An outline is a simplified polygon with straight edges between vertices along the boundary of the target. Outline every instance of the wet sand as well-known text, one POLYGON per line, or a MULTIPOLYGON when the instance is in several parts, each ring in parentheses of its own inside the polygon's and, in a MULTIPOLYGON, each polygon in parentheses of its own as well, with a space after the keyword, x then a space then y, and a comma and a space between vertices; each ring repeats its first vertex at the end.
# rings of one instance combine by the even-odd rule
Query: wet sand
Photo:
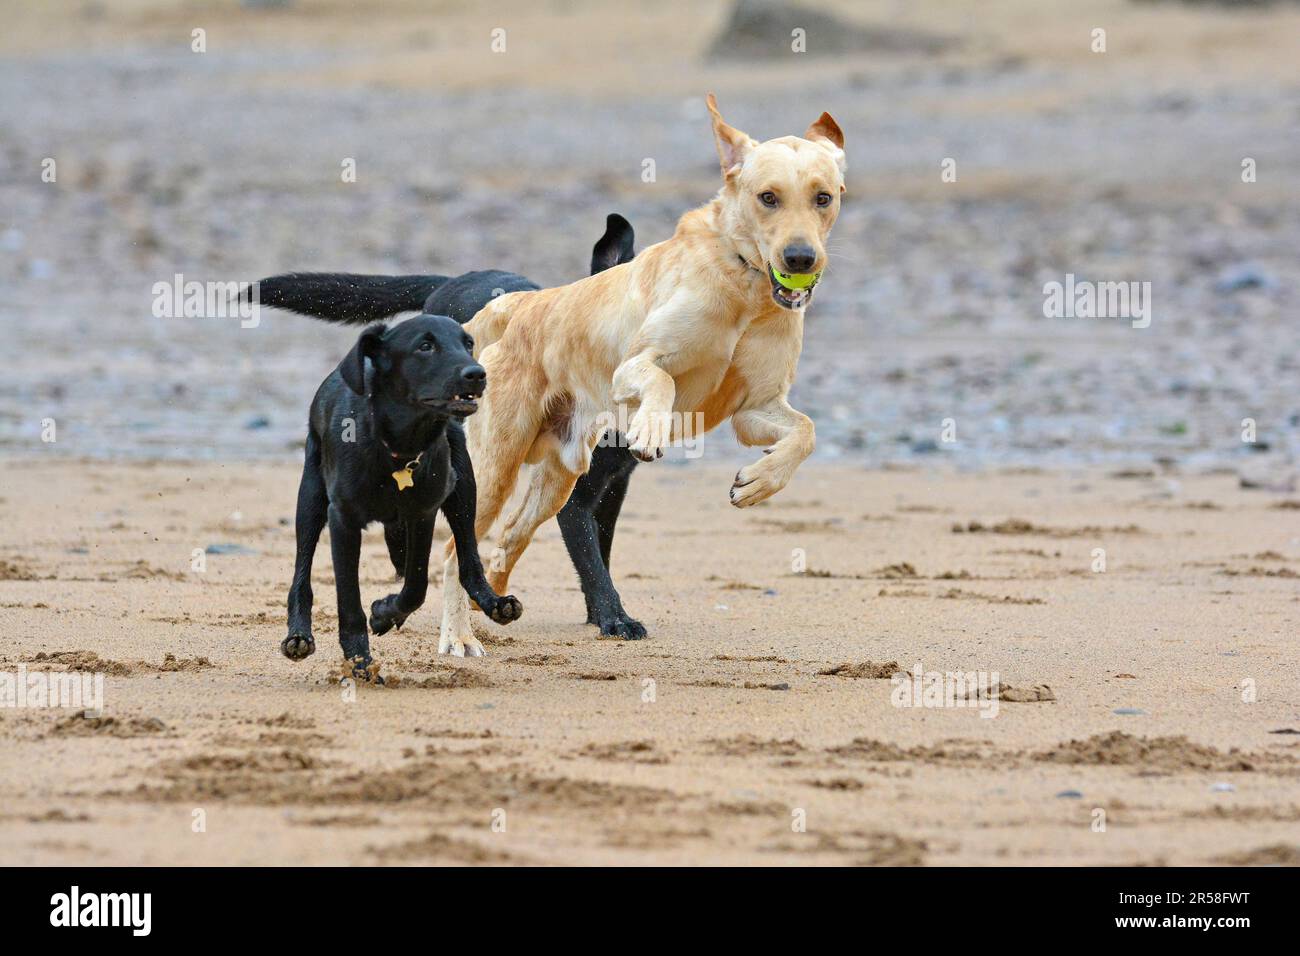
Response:
MULTIPOLYGON (((811 464, 771 503, 740 513, 724 503, 733 465, 711 458, 642 467, 629 497, 613 561, 626 603, 652 630, 646 642, 603 641, 582 622, 582 601, 553 522, 545 527, 511 582, 527 612, 510 628, 483 624, 490 657, 455 661, 436 656, 439 597, 374 646, 393 687, 340 688, 328 547, 323 540, 315 571, 317 655, 298 665, 280 657, 297 471, 284 465, 6 462, 0 465, 0 624, 9 637, 0 671, 92 669, 107 673, 99 721, 54 710, 0 708, 0 863, 382 863, 1171 864, 1297 861, 1300 856, 1300 716, 1293 691, 1300 617, 1300 534, 1295 497, 1239 488, 1234 475, 1117 477, 1101 472, 898 471, 811 464), (998 672, 1004 696, 1055 699, 999 700, 992 719, 975 707, 894 707, 890 672, 920 663, 925 670, 998 672), (192 572, 192 551, 232 544, 240 554, 205 554, 206 570, 192 572)), ((379 532, 365 539, 361 586, 367 603, 394 588, 379 532)))

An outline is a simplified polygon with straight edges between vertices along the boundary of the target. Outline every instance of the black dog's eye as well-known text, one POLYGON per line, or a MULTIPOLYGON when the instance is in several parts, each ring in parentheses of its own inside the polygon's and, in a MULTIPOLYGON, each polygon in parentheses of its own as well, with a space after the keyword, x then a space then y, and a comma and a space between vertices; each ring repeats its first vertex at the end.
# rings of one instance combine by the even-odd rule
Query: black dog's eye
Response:
POLYGON ((816 195, 816 204, 820 207, 828 207, 832 202, 833 198, 830 193, 821 192, 816 195))
POLYGON ((435 350, 432 342, 424 341, 418 347, 418 351, 425 352, 430 352, 435 350))
POLYGON ((474 348, 474 341, 467 336, 464 340, 465 347, 468 351, 472 352, 474 348))
POLYGON ((758 198, 765 206, 774 207, 777 205, 778 201, 776 194, 771 191, 766 191, 759 194, 758 198))

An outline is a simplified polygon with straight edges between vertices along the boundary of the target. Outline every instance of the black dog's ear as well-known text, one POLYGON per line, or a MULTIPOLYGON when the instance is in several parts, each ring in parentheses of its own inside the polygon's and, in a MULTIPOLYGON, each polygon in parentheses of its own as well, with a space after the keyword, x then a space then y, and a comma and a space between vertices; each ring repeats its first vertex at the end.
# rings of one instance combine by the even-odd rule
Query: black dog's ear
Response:
POLYGON ((361 335, 353 348, 337 367, 346 385, 356 394, 365 394, 365 359, 370 358, 373 362, 381 350, 384 336, 388 327, 381 322, 367 328, 361 335))
POLYGON ((627 219, 616 213, 612 213, 607 216, 606 231, 593 248, 590 274, 594 275, 615 265, 631 261, 634 257, 634 231, 627 219))

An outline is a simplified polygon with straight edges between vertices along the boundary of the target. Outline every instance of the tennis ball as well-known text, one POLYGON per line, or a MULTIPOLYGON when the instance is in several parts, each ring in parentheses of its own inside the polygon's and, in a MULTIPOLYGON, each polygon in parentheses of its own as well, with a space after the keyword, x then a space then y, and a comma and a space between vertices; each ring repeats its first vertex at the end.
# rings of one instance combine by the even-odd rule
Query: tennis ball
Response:
POLYGON ((788 289, 795 290, 811 288, 820 279, 820 273, 798 274, 786 274, 773 269, 773 274, 779 284, 788 289))

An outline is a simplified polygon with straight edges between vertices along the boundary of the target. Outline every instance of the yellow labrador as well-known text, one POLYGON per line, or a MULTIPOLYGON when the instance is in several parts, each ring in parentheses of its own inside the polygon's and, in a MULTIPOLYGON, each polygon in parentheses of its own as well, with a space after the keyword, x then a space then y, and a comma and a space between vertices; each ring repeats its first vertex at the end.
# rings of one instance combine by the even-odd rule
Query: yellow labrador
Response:
MULTIPOLYGON (((707 98, 724 181, 715 199, 681 217, 673 237, 646 249, 632 261, 566 286, 504 295, 484 307, 467 325, 491 384, 478 413, 466 423, 477 484, 477 534, 484 537, 510 497, 524 462, 534 465, 526 495, 506 524, 488 576, 496 593, 505 593, 509 574, 539 526, 561 510, 611 421, 629 419, 626 437, 631 451, 644 460, 655 460, 669 443, 694 431, 697 421, 708 431, 729 418, 742 444, 767 446, 765 456, 740 470, 729 492, 733 506, 752 506, 781 490, 814 448, 814 424, 786 401, 802 346, 803 313, 827 260, 825 242, 840 210, 845 162, 843 132, 826 112, 802 134, 759 142, 723 121, 712 94, 707 98)), ((482 655, 470 626, 468 597, 458 584, 454 542, 448 543, 440 653, 482 655)))

